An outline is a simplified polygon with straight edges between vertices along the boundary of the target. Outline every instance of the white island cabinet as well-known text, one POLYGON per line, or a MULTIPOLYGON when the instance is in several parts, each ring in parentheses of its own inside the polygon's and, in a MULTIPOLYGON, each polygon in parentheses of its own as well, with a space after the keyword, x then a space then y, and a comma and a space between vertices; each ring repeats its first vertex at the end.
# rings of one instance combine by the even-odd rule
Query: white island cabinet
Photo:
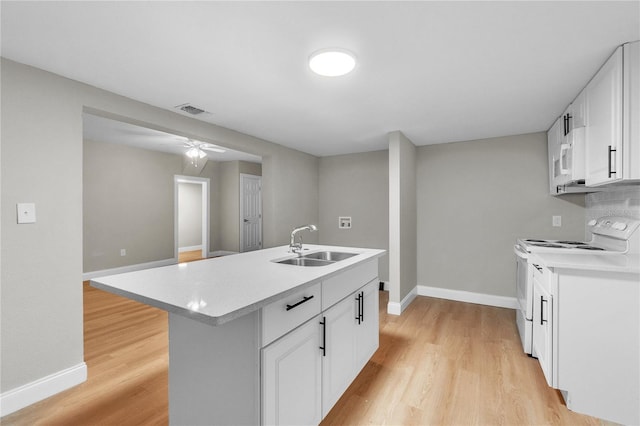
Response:
POLYGON ((318 424, 378 348, 378 258, 384 254, 384 250, 308 245, 303 255, 324 251, 355 253, 352 257, 322 266, 303 266, 280 264, 276 261, 296 256, 281 247, 95 279, 91 285, 169 311, 169 420, 171 424, 247 424, 318 424))

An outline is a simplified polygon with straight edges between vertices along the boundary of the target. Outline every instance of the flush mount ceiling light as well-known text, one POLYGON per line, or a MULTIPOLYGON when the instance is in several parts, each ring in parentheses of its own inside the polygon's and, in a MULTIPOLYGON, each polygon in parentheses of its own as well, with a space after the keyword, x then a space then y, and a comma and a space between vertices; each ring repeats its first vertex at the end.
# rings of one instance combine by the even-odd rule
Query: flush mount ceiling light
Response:
POLYGON ((315 73, 324 76, 332 77, 341 76, 349 73, 355 68, 356 62, 355 55, 347 50, 331 48, 333 49, 323 49, 315 52, 310 56, 309 63, 309 68, 315 73))

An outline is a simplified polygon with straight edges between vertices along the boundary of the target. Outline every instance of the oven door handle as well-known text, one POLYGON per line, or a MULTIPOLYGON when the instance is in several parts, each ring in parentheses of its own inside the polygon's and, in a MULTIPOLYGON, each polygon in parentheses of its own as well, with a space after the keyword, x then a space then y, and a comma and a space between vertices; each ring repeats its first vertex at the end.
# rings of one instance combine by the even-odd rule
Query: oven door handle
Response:
POLYGON ((525 260, 528 258, 528 253, 521 248, 518 244, 515 244, 514 247, 514 252, 516 255, 518 257, 525 260))

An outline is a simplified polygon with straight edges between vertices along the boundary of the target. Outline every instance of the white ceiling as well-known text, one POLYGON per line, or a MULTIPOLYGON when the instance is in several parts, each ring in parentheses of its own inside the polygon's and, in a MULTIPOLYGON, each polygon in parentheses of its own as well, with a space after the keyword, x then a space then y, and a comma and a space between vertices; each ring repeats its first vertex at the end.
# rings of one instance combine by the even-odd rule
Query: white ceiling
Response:
POLYGON ((417 145, 469 140, 546 130, 620 43, 640 39, 640 2, 587 1, 523 2, 267 2, 19 2, 1 1, 2 56, 74 79, 169 110, 188 102, 211 113, 199 116, 204 120, 320 156, 385 149, 388 131, 401 130, 417 145), (344 47, 358 56, 357 69, 346 77, 330 78, 313 75, 306 66, 309 54, 325 47, 344 47))

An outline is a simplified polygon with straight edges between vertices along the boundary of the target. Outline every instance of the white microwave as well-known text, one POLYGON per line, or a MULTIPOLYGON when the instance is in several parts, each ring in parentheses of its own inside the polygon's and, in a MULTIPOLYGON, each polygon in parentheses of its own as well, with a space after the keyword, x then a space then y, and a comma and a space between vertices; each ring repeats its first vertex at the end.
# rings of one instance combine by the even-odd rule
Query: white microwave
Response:
POLYGON ((572 184, 576 183, 583 184, 585 180, 585 127, 573 128, 563 139, 562 143, 556 146, 556 151, 552 155, 552 171, 553 185, 558 186, 572 184))

